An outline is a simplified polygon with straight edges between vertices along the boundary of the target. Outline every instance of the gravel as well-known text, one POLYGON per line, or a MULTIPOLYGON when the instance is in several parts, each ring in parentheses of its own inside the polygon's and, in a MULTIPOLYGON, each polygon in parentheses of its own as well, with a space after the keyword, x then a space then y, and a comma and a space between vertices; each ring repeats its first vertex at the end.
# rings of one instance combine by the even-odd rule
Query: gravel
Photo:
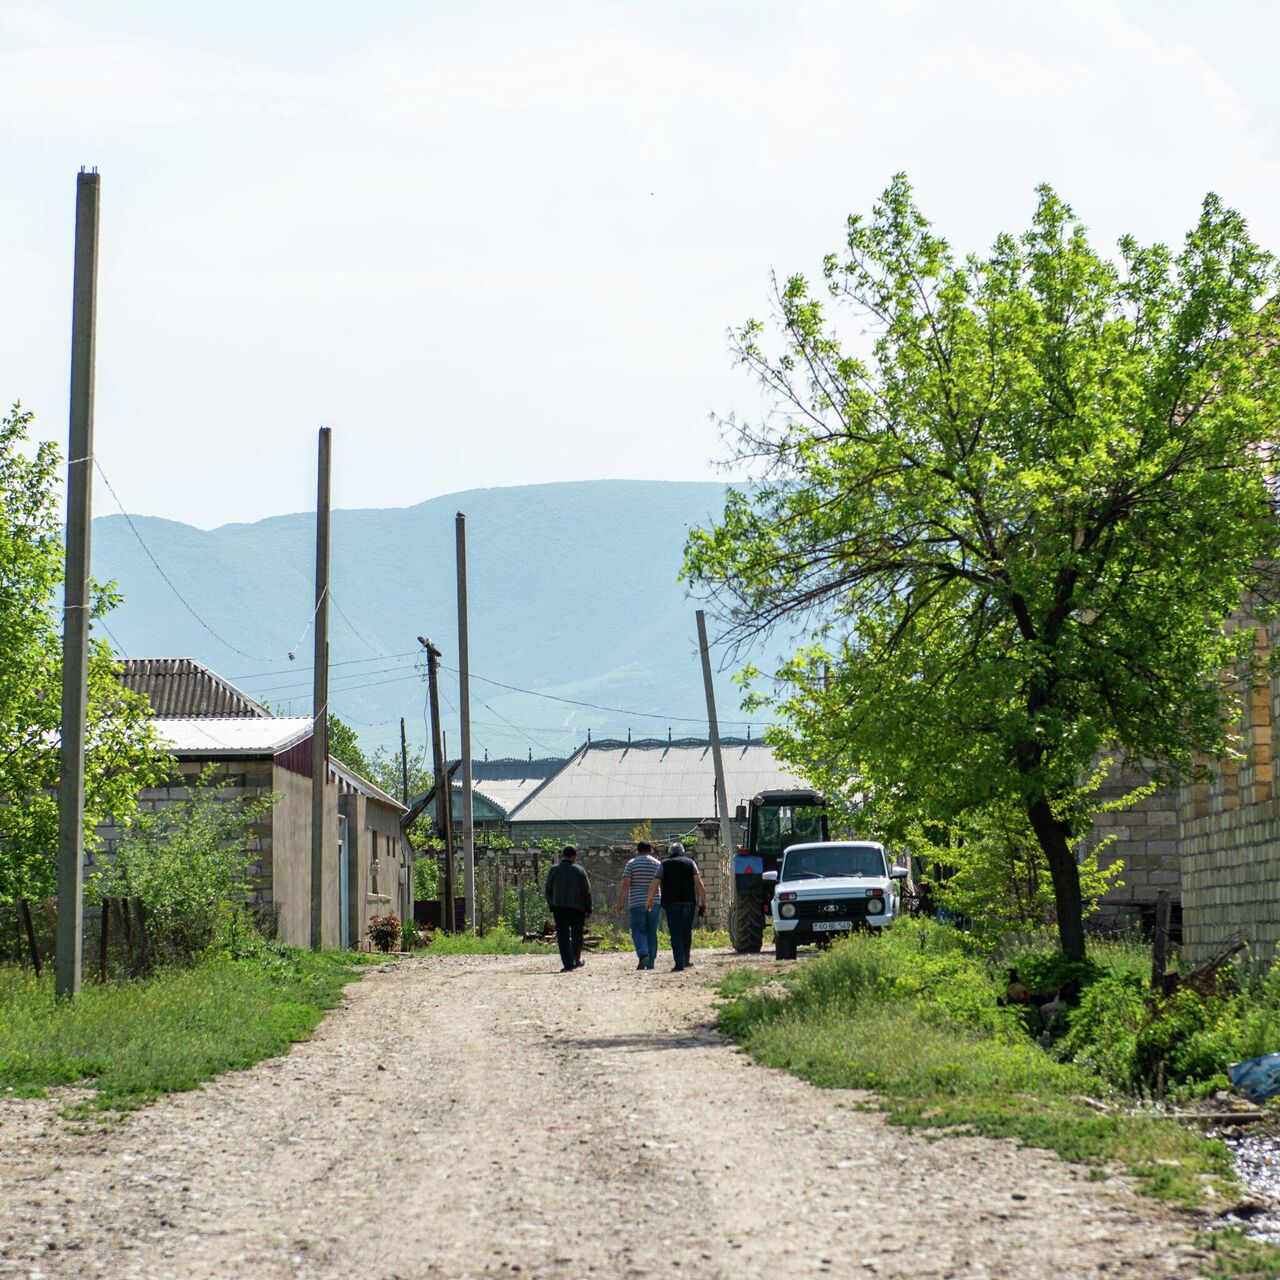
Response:
POLYGON ((1095 1183, 1051 1154, 969 1137, 914 1137, 893 1129, 855 1093, 821 1090, 754 1064, 708 1028, 715 1002, 708 980, 741 957, 699 951, 689 971, 638 973, 626 955, 592 956, 583 971, 561 975, 556 957, 431 957, 394 965, 349 988, 347 1003, 291 1053, 83 1132, 58 1119, 58 1100, 0 1100, 0 1274, 33 1277, 293 1278, 542 1277, 731 1277, 833 1275, 889 1277, 1124 1277, 1131 1280, 1197 1276, 1200 1255, 1185 1242, 1191 1220, 1135 1194, 1122 1178, 1095 1183))

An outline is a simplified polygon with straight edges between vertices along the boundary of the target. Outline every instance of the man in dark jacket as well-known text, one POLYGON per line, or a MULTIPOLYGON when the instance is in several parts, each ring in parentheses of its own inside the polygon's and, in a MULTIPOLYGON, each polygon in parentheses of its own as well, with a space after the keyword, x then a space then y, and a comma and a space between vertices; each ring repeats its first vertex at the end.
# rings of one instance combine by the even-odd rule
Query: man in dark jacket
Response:
POLYGON ((706 889, 697 865, 686 853, 680 841, 670 844, 668 856, 660 864, 654 880, 648 890, 646 906, 651 907, 656 894, 661 893, 662 906, 666 913, 674 960, 673 971, 681 971, 690 966, 693 921, 695 914, 706 916, 706 889))
POLYGON ((562 972, 569 972, 582 965, 582 953, 586 918, 592 913, 592 897, 589 877, 585 869, 577 865, 577 849, 571 845, 563 849, 560 862, 551 868, 545 886, 546 902, 555 920, 558 945, 562 962, 562 972))

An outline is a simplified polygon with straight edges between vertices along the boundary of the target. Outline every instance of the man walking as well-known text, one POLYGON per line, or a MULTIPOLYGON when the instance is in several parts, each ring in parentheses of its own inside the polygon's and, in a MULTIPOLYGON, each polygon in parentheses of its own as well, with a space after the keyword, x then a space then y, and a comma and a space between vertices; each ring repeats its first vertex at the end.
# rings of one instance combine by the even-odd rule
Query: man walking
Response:
POLYGON ((681 971, 689 966, 695 908, 700 915, 706 912, 706 895, 705 886, 696 863, 686 855, 681 842, 672 842, 668 855, 660 864, 654 880, 650 885, 646 899, 646 906, 652 906, 655 896, 661 891, 663 907, 666 913, 674 960, 673 971, 681 971))
POLYGON ((653 856, 651 843, 642 840, 637 843, 635 856, 626 863, 615 908, 620 914, 626 904, 629 926, 638 958, 637 970, 653 970, 658 948, 658 923, 661 910, 660 896, 650 905, 648 891, 657 876, 661 863, 653 856))
POLYGON ((567 845, 562 851, 561 859, 548 873, 545 888, 546 901, 555 921, 558 947, 562 961, 562 972, 569 972, 582 965, 582 954, 586 918, 592 913, 592 898, 589 877, 585 869, 577 865, 577 849, 567 845))

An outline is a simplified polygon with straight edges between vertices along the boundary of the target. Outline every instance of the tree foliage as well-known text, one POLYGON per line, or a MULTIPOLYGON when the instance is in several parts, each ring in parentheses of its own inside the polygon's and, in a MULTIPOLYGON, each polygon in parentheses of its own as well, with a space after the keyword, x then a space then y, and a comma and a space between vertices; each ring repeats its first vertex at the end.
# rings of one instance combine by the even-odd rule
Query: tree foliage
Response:
MULTIPOLYGON (((17 406, 0 419, 0 903, 51 897, 55 892, 62 681, 60 591, 63 573, 63 547, 57 497, 58 450, 47 442, 31 450, 26 443, 32 415, 17 406)), ((135 807, 137 791, 165 777, 170 763, 151 730, 149 705, 144 697, 123 690, 107 643, 91 638, 88 669, 85 829, 87 844, 92 848, 94 827, 111 817, 125 820, 135 807)), ((93 618, 102 618, 118 600, 112 587, 94 587, 93 618)))
POLYGON ((249 828, 271 809, 275 796, 235 797, 225 795, 227 778, 217 778, 217 765, 208 765, 180 802, 135 814, 107 866, 93 878, 91 887, 96 897, 139 897, 145 906, 151 945, 166 959, 188 963, 213 944, 250 887, 246 869, 253 860, 249 828))
POLYGON ((1244 219, 1210 195, 1179 253, 1124 237, 1115 264, 1095 252, 1069 206, 1044 186, 1028 231, 998 237, 988 255, 959 258, 931 228, 899 175, 867 217, 850 217, 843 250, 826 258, 821 289, 794 275, 776 293, 780 349, 769 351, 766 325, 752 320, 737 333, 737 353, 774 396, 775 410, 760 424, 728 424, 736 461, 756 463, 757 486, 730 491, 722 520, 688 539, 685 576, 712 595, 739 642, 784 623, 805 637, 772 694, 783 722, 779 747, 816 780, 845 792, 852 777, 889 813, 945 823, 1001 805, 1021 811, 1047 861, 1064 950, 1084 956, 1080 881, 1073 852, 1093 813, 1085 779, 1104 752, 1155 767, 1166 780, 1191 775, 1198 759, 1230 753, 1241 686, 1221 677, 1250 663, 1253 633, 1227 625, 1244 596, 1267 607, 1276 537, 1268 473, 1280 394, 1280 349, 1274 340, 1275 263, 1251 241, 1244 219), (836 319, 853 321, 851 340, 835 328, 836 319))

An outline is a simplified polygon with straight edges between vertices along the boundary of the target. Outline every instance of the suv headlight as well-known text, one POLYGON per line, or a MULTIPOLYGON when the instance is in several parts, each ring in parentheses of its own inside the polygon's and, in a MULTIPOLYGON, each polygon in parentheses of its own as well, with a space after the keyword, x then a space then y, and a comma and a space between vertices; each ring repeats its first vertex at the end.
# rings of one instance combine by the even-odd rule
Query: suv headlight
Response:
POLYGON ((869 898, 866 904, 866 910, 869 915, 875 915, 882 914, 885 909, 884 899, 880 898, 869 898))
POLYGON ((797 908, 795 902, 784 902, 779 907, 779 915, 784 918, 790 919, 796 916, 797 908))

